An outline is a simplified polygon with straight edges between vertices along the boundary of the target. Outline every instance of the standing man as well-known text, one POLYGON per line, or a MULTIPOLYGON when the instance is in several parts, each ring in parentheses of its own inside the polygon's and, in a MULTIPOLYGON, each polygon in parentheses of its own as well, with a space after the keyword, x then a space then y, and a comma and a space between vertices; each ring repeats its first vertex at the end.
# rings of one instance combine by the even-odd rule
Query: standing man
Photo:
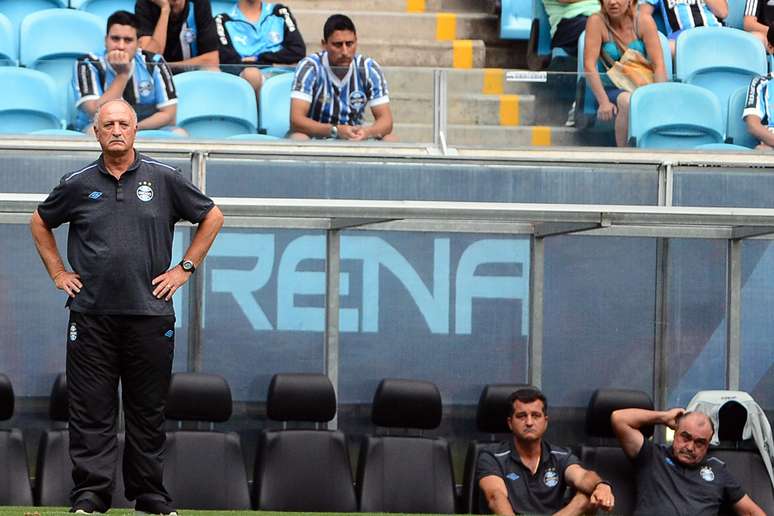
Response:
POLYGON ((197 68, 217 70, 219 62, 218 55, 218 39, 209 0, 136 0, 135 11, 139 24, 139 46, 146 51, 161 54, 174 72, 197 68))
POLYGON ((562 516, 579 515, 589 510, 598 509, 610 511, 614 508, 614 497, 610 485, 592 471, 584 469, 569 449, 554 446, 541 439, 547 430, 548 420, 546 399, 542 392, 534 388, 516 390, 510 397, 511 413, 506 421, 514 437, 482 452, 478 459, 476 478, 490 511, 499 515, 513 515, 519 513, 557 514, 562 516), (578 493, 568 502, 564 494, 568 485, 578 493))
POLYGON ((290 124, 291 138, 301 140, 312 138, 337 138, 356 141, 370 139, 398 141, 393 132, 393 120, 390 108, 387 83, 380 67, 373 59, 357 54, 357 36, 354 24, 350 18, 341 14, 335 14, 328 18, 324 26, 322 45, 324 51, 308 56, 298 65, 292 87, 290 124), (373 125, 364 125, 363 114, 368 104, 375 119, 373 125))
POLYGON ((138 43, 138 21, 135 15, 127 11, 117 11, 108 18, 104 52, 100 55, 88 54, 77 60, 72 84, 78 111, 76 130, 89 132, 93 126, 92 119, 100 106, 112 100, 123 98, 133 107, 139 118, 138 129, 167 129, 186 132, 176 127, 177 97, 171 73, 162 55, 140 50, 138 43))
POLYGON ((687 514, 701 516, 717 515, 723 503, 730 504, 738 515, 765 516, 764 512, 756 505, 727 470, 724 463, 715 457, 707 457, 708 446, 714 433, 713 423, 706 415, 696 412, 686 412, 681 407, 664 412, 630 408, 614 411, 611 416, 611 423, 624 452, 633 462, 636 470, 637 496, 635 514, 640 516, 659 515, 667 516, 687 514), (673 446, 657 445, 645 439, 640 428, 662 423, 675 431, 673 446))
POLYGON ((69 318, 66 369, 69 396, 70 454, 74 467, 71 513, 87 514, 109 510, 117 456, 117 387, 120 379, 126 424, 126 440, 123 462, 126 498, 136 501, 137 514, 175 515, 169 495, 163 485, 164 409, 170 379, 174 345, 173 294, 185 284, 203 260, 224 221, 220 210, 176 169, 138 153, 133 148, 138 123, 134 111, 125 100, 112 100, 99 107, 93 124, 103 153, 90 166, 66 175, 32 216, 30 227, 39 254, 54 284, 68 295, 69 318), (169 269, 175 223, 182 218, 199 225, 182 261, 169 269), (66 270, 51 230, 69 221, 68 259, 73 271, 66 270))

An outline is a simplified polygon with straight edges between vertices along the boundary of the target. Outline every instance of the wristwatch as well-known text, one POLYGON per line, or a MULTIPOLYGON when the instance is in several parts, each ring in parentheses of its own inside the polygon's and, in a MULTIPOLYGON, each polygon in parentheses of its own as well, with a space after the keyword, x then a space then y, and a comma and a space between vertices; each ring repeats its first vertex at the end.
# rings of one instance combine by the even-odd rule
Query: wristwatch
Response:
POLYGON ((185 259, 181 261, 179 265, 181 265, 182 269, 186 272, 194 273, 196 269, 195 264, 190 260, 185 259))
POLYGON ((338 137, 338 130, 336 125, 332 125, 331 127, 330 134, 330 138, 333 139, 337 139, 338 137))

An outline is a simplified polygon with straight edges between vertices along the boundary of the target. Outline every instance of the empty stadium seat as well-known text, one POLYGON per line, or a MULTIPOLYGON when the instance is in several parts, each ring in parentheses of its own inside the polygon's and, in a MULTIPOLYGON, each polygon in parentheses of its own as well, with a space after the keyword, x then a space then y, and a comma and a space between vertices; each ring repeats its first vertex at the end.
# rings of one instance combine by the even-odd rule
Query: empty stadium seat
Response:
POLYGON ((213 138, 223 138, 237 134, 254 133, 257 127, 257 115, 255 95, 254 91, 248 82, 240 77, 220 72, 204 71, 191 71, 175 76, 175 85, 178 96, 177 125, 188 131, 192 137, 213 138))
MULTIPOLYGON (((621 448, 614 434, 610 420, 613 411, 626 408, 637 408, 653 410, 652 400, 646 393, 635 390, 609 389, 597 389, 592 395, 587 409, 586 422, 586 432, 591 441, 581 447, 580 458, 584 467, 594 471, 614 486, 615 504, 615 514, 631 514, 636 504, 636 488, 634 467, 621 448)), ((646 439, 653 435, 653 425, 641 429, 646 439)))
POLYGON ((767 74, 768 67, 765 49, 758 39, 745 31, 723 27, 701 27, 682 32, 676 42, 675 69, 676 78, 683 82, 705 88, 713 92, 718 99, 722 115, 722 122, 725 130, 727 117, 728 101, 731 95, 742 86, 748 86, 753 77, 767 74))
POLYGON ((724 129, 718 100, 709 90, 693 85, 667 82, 652 84, 636 89, 632 95, 630 105, 629 136, 637 147, 650 148, 693 148, 699 145, 710 143, 724 143, 724 129))
POLYGON ((85 133, 77 131, 65 129, 47 129, 45 130, 34 131, 29 134, 35 135, 48 136, 52 136, 59 137, 57 136, 68 137, 88 137, 85 133))
POLYGON ((712 150, 732 152, 748 152, 752 150, 750 148, 738 145, 726 143, 714 143, 712 144, 705 144, 694 147, 697 149, 712 150))
POLYGON ((260 115, 259 126, 262 133, 281 138, 286 136, 290 128, 290 96, 294 77, 294 73, 284 73, 267 78, 260 91, 260 115))
POLYGON ((134 12, 135 0, 86 0, 81 2, 78 8, 81 11, 86 11, 99 17, 104 23, 111 14, 119 10, 134 12))
POLYGON ((0 67, 0 133, 25 133, 45 129, 57 129, 62 127, 62 114, 57 103, 56 88, 54 81, 47 75, 39 71, 14 67, 0 67))
MULTIPOLYGON (((52 421, 52 428, 43 432, 39 442, 37 459, 35 493, 35 504, 42 506, 70 506, 70 494, 74 486, 72 475, 73 466, 69 454, 69 432, 67 424, 69 419, 67 385, 65 373, 61 373, 55 378, 49 401, 49 416, 52 421)), ((122 461, 125 439, 125 434, 118 433, 118 460, 112 497, 112 507, 134 507, 123 495, 123 482, 122 461)))
POLYGON ((10 20, 5 15, 0 12, 0 66, 16 66, 18 59, 18 41, 10 20))
POLYGON ((4 14, 9 20, 11 24, 12 34, 15 41, 18 41, 19 28, 23 20, 28 14, 45 9, 58 8, 67 8, 67 0, 0 0, 0 13, 4 14))
POLYGON ((178 139, 185 138, 184 136, 178 133, 172 131, 161 129, 147 129, 145 130, 139 130, 137 133, 137 137, 142 139, 146 138, 169 139, 178 139))
POLYGON ((104 49, 105 21, 90 13, 67 9, 48 9, 30 14, 22 22, 20 30, 20 61, 22 65, 45 73, 53 79, 56 85, 57 100, 60 112, 65 114, 67 124, 74 121, 75 111, 71 82, 74 71, 74 64, 77 58, 87 53, 96 53, 104 49))
MULTIPOLYGON (((259 438, 256 456, 254 476, 254 499, 258 510, 270 511, 323 512, 356 512, 357 506, 346 438, 342 432, 316 429, 263 430, 259 438)), ((336 396, 330 380, 323 374, 277 374, 272 377, 267 396, 267 416, 275 421, 311 422, 320 425, 332 420, 336 413, 336 396)))
MULTIPOLYGON (((0 505, 17 506, 31 506, 33 501, 29 477, 24 440, 21 431, 16 429, 0 430, 0 505)), ((14 392, 10 379, 4 374, 0 374, 0 421, 10 420, 13 415, 15 404, 14 392)))
POLYGON ((491 384, 484 387, 479 399, 476 418, 476 424, 478 432, 490 434, 490 441, 473 441, 469 443, 464 466, 460 511, 464 513, 481 514, 489 514, 488 508, 480 506, 480 489, 476 480, 476 471, 479 453, 488 446, 501 440, 508 438, 512 435, 506 421, 510 414, 509 397, 515 391, 529 386, 522 384, 491 384))
POLYGON ((227 137, 228 139, 239 140, 277 140, 280 138, 273 136, 264 134, 252 133, 245 134, 239 134, 227 137))
MULTIPOLYGON (((166 451, 164 467, 164 484, 176 505, 191 509, 241 510, 250 508, 249 491, 240 438, 234 431, 227 433, 209 430, 181 430, 167 432, 166 451)), ((225 379, 217 375, 198 373, 174 373, 171 379, 166 408, 166 417, 171 420, 216 423, 225 422, 230 418, 232 411, 231 391, 225 379)))
POLYGON ((726 129, 726 141, 729 143, 749 148, 755 148, 759 142, 748 132, 745 120, 743 120, 742 115, 746 101, 748 87, 741 87, 731 94, 728 103, 728 113, 726 129))
POLYGON ((533 16, 533 4, 532 0, 501 0, 500 25, 500 39, 528 40, 530 34, 533 16))
MULTIPOLYGON (((454 483, 449 446, 445 439, 416 436, 369 436, 363 440, 359 459, 357 480, 361 512, 454 513, 455 509, 454 483)), ((383 379, 374 395, 372 410, 372 422, 379 427, 427 430, 437 428, 441 422, 442 408, 440 393, 432 382, 398 379, 383 379)))

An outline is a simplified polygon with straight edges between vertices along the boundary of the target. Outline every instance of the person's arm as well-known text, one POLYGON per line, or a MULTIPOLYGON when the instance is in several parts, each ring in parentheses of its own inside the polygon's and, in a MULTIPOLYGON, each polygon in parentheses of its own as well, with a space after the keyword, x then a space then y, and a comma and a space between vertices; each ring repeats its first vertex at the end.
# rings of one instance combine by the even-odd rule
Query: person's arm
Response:
POLYGON ((733 505, 733 507, 737 515, 742 516, 765 516, 765 512, 747 495, 745 495, 738 501, 733 505))
POLYGON ((297 98, 291 98, 290 128, 292 132, 297 132, 305 134, 311 137, 318 137, 322 138, 329 137, 331 133, 332 124, 324 124, 316 121, 308 116, 309 110, 311 103, 297 98))
POLYGON ((617 108, 609 99, 602 84, 597 67, 597 63, 600 57, 601 49, 603 43, 602 36, 604 25, 601 16, 596 14, 588 17, 586 25, 583 60, 585 77, 586 82, 598 103, 597 118, 602 121, 612 120, 615 116, 617 112, 617 108))
POLYGON ((760 116, 749 114, 744 117, 747 128, 749 134, 766 146, 774 148, 774 134, 769 131, 768 128, 763 125, 760 116))
POLYGON ((575 516, 581 514, 586 514, 590 508, 588 496, 582 493, 576 493, 567 505, 557 512, 552 515, 555 516, 575 516))
POLYGON ((484 477, 479 480, 479 486, 485 498, 490 511, 494 514, 506 516, 513 516, 515 514, 508 498, 508 493, 504 481, 501 477, 494 475, 490 475, 484 477))
POLYGON ((187 59, 180 61, 166 63, 170 68, 177 69, 187 68, 210 69, 216 72, 219 65, 219 55, 218 50, 215 50, 187 59))
POLYGON ((658 411, 632 408, 613 411, 611 418, 611 424, 625 454, 632 459, 636 457, 642 448, 645 439, 640 429, 646 426, 658 424, 663 424, 673 429, 677 427, 676 419, 685 411, 681 408, 677 408, 666 411, 658 411))
POLYGON ((654 8, 654 5, 650 3, 646 2, 644 2, 639 4, 639 10, 640 14, 641 14, 653 17, 654 8))
POLYGON ((264 53, 257 56, 255 62, 258 64, 293 64, 302 60, 306 55, 306 45, 297 25, 295 18, 287 7, 281 4, 277 4, 274 8, 273 15, 282 17, 284 21, 284 33, 282 47, 279 51, 270 53, 264 53))
POLYGON ((372 106, 371 110, 374 117, 374 122, 371 126, 363 127, 364 138, 381 138, 393 132, 393 119, 389 103, 372 106))
MULTIPOLYGON (((139 38, 139 46, 144 50, 156 53, 163 54, 166 47, 169 18, 171 13, 171 8, 168 0, 149 0, 153 3, 160 9, 160 12, 154 26, 152 36, 144 35, 139 38)), ((147 20, 149 14, 148 9, 151 6, 139 5, 142 2, 136 2, 135 9, 135 13, 140 20, 147 20)))
POLYGON ((725 20, 728 15, 728 4, 727 0, 705 0, 706 4, 717 18, 721 20, 725 20))
MULTIPOLYGON (((99 107, 110 101, 122 98, 124 90, 130 78, 130 65, 132 56, 125 52, 116 50, 110 52, 107 56, 107 60, 113 68, 116 73, 115 78, 104 92, 97 99, 84 101, 77 107, 92 117, 93 117, 99 107)), ((90 66, 84 62, 81 66, 90 66)), ((91 73, 96 73, 92 69, 91 73)))
POLYGON ((640 35, 644 42, 647 55, 654 67, 654 78, 655 82, 666 82, 667 78, 663 53, 660 40, 655 22, 651 16, 640 16, 638 21, 640 29, 640 35))
POLYGON ((157 129, 175 125, 176 121, 177 104, 173 104, 158 109, 155 113, 139 122, 138 126, 138 130, 157 129))
POLYGON ((36 248, 47 271, 52 280, 58 289, 63 290, 69 297, 73 298, 80 290, 83 286, 77 273, 67 271, 57 247, 55 238, 52 231, 41 217, 36 210, 33 214, 30 221, 30 229, 36 248))
POLYGON ((768 30, 768 26, 761 24, 758 20, 756 16, 749 16, 745 15, 743 18, 743 29, 748 32, 761 32, 766 34, 768 30))
POLYGON ((218 48, 219 39, 215 22, 212 15, 210 2, 196 2, 194 5, 194 10, 195 21, 197 28, 197 48, 199 55, 179 61, 166 63, 172 68, 177 69, 192 68, 218 70, 220 62, 218 48))
POLYGON ((577 491, 588 496, 588 501, 590 508, 601 509, 608 512, 612 510, 614 506, 614 498, 611 486, 607 483, 595 472, 584 468, 577 464, 572 464, 565 469, 565 478, 568 484, 577 491))
MULTIPOLYGON (((191 260, 197 268, 202 263, 214 240, 223 224, 224 218, 222 213, 217 206, 213 206, 199 224, 191 243, 184 255, 184 259, 191 260)), ((166 301, 170 300, 175 292, 187 282, 192 273, 187 272, 178 264, 152 280, 154 287, 153 295, 158 298, 164 297, 166 301)))

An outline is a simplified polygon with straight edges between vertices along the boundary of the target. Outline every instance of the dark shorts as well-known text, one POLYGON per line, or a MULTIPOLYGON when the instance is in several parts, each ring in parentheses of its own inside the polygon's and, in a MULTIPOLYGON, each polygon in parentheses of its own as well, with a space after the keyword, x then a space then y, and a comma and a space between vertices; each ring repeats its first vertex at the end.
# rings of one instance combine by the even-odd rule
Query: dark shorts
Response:
POLYGON ((611 103, 617 105, 617 99, 620 94, 625 92, 624 90, 616 87, 608 87, 604 89, 607 96, 611 103))
POLYGON ((566 19, 562 19, 557 26, 556 31, 552 39, 552 48, 562 48, 571 56, 577 57, 578 51, 578 41, 586 26, 587 15, 580 15, 573 18, 566 19))

